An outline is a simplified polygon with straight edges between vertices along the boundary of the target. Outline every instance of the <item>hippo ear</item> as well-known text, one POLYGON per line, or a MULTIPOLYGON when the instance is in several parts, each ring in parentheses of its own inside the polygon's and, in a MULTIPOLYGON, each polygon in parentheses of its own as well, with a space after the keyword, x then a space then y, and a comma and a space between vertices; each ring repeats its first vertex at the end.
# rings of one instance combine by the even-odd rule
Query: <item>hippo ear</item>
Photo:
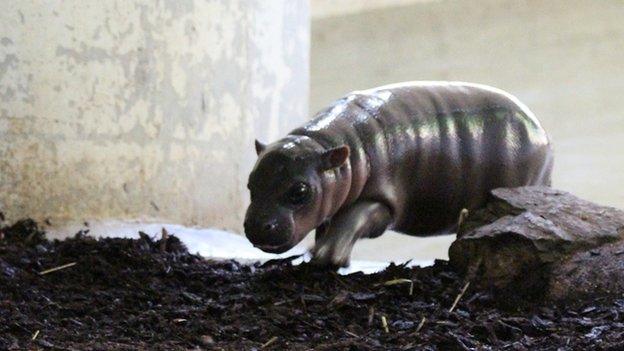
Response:
POLYGON ((258 155, 263 151, 266 149, 266 145, 262 143, 256 139, 255 142, 255 147, 257 155, 258 155))
POLYGON ((347 160, 351 151, 347 145, 341 145, 343 146, 336 147, 323 152, 321 156, 321 167, 323 170, 327 170, 339 167, 343 165, 347 160))

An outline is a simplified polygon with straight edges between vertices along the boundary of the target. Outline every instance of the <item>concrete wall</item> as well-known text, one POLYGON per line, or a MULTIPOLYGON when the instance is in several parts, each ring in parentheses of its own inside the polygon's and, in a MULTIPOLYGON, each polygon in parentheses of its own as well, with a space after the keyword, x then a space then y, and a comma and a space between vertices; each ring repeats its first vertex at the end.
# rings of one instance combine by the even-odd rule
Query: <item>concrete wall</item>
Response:
POLYGON ((246 201, 246 178, 254 160, 253 139, 256 135, 268 141, 307 118, 309 21, 308 3, 304 0, 232 0, 108 1, 84 0, 35 2, 0 0, 0 208, 10 220, 26 216, 38 219, 50 218, 53 223, 104 218, 157 218, 170 221, 239 230, 246 201))
POLYGON ((436 1, 376 0, 372 3, 355 0, 344 1, 339 8, 324 0, 312 0, 311 97, 311 110, 316 111, 334 99, 348 92, 394 82, 413 80, 459 80, 483 83, 499 87, 516 95, 530 107, 542 121, 554 140, 556 151, 554 185, 602 203, 624 208, 624 70, 624 2, 620 0, 479 0, 440 0, 436 1))

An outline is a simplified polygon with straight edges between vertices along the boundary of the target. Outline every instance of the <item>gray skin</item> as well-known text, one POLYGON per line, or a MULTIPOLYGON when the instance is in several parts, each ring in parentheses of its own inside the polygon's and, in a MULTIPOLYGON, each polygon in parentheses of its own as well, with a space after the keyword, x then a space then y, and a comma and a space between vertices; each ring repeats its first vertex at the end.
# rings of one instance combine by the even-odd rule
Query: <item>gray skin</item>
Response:
POLYGON ((490 190, 500 187, 512 187, 528 185, 550 185, 553 156, 548 136, 532 113, 514 97, 500 90, 482 85, 453 82, 408 82, 350 93, 320 112, 310 121, 276 142, 266 145, 256 141, 257 161, 249 179, 251 203, 247 211, 244 225, 247 237, 257 247, 268 252, 281 253, 295 246, 312 230, 316 230, 313 262, 321 265, 348 266, 351 251, 357 239, 377 237, 388 229, 416 236, 427 236, 454 232, 461 209, 472 210, 483 206, 490 190))

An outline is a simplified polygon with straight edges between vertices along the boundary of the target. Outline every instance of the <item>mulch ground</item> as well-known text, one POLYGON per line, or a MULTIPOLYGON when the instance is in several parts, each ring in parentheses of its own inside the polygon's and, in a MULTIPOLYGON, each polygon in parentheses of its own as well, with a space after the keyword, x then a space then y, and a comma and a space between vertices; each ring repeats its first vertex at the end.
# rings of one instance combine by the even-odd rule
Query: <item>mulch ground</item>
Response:
POLYGON ((469 286, 453 310, 449 311, 465 285, 444 261, 438 261, 433 267, 415 268, 392 266, 377 275, 354 274, 343 276, 305 264, 292 266, 289 260, 273 261, 260 265, 243 265, 233 261, 210 261, 189 253, 174 235, 159 241, 142 234, 140 239, 94 239, 83 233, 63 241, 49 241, 31 220, 0 229, 0 350, 48 349, 69 350, 220 350, 470 350, 624 350, 624 300, 578 302, 575 306, 551 306, 545 303, 498 300, 488 293, 475 291, 469 286), (66 267, 49 272, 54 267, 66 267))

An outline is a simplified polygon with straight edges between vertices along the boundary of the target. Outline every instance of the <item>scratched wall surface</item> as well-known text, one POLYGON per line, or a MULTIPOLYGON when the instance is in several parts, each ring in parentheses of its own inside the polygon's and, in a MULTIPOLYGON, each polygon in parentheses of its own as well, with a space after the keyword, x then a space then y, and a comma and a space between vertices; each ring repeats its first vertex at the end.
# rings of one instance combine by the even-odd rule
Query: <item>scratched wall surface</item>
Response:
POLYGON ((26 216, 41 220, 49 217, 53 223, 94 219, 162 219, 175 222, 240 230, 246 200, 245 181, 254 159, 253 137, 270 141, 307 118, 309 9, 306 0, 247 0, 95 1, 32 2, 0 0, 0 27, 0 210, 11 220, 26 216))

